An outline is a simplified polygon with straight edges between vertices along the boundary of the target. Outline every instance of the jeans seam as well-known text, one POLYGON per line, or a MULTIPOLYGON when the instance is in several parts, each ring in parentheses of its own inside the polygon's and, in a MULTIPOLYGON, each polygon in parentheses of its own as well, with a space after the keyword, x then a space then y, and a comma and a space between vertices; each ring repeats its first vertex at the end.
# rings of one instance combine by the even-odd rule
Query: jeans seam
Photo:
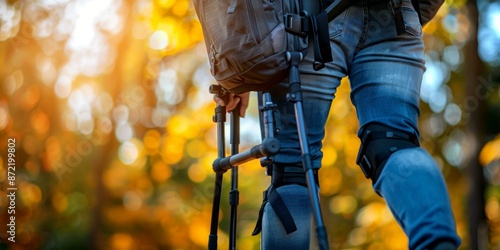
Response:
POLYGON ((358 41, 358 43, 354 52, 353 55, 357 54, 363 47, 364 42, 365 42, 368 31, 369 18, 369 14, 367 0, 363 0, 363 30, 358 41))

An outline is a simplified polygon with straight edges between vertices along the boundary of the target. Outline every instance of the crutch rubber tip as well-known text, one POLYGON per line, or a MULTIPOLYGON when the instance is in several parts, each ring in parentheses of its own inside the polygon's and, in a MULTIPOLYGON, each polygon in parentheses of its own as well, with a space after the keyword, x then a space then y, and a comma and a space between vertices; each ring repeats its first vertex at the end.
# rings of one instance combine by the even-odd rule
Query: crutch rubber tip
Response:
POLYGON ((219 236, 211 234, 209 235, 208 250, 215 250, 217 249, 217 245, 218 237, 219 236))

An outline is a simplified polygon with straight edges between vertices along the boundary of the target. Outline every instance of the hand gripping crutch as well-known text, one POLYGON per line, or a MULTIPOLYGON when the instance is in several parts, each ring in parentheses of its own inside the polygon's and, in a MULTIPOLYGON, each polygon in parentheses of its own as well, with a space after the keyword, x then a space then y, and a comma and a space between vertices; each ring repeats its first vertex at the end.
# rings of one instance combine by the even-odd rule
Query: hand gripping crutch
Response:
MULTIPOLYGON (((265 106, 272 106, 269 93, 265 93, 266 105, 260 110, 263 112, 265 133, 266 137, 261 144, 255 146, 245 152, 239 153, 239 106, 230 112, 230 124, 231 130, 230 134, 231 154, 229 157, 225 157, 225 149, 224 128, 226 107, 218 105, 215 109, 215 114, 213 119, 217 124, 218 152, 218 157, 213 164, 213 169, 216 174, 212 211, 211 224, 208 246, 208 250, 214 250, 218 248, 217 239, 218 221, 220 206, 220 201, 222 186, 223 174, 230 169, 232 173, 230 197, 229 197, 231 208, 230 232, 229 249, 236 249, 236 226, 237 206, 239 201, 238 180, 237 166, 251 160, 270 157, 279 151, 279 144, 278 140, 274 138, 274 120, 272 116, 273 109, 265 106)), ((210 88, 210 93, 214 94, 218 97, 226 101, 228 92, 219 86, 213 84, 210 88)))

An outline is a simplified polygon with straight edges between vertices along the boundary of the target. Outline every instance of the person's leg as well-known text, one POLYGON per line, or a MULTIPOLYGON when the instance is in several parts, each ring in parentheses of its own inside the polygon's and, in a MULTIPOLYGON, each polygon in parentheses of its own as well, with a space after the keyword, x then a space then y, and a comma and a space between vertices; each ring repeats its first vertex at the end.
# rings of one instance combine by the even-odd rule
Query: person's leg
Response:
MULTIPOLYGON (((307 135, 312 162, 314 168, 320 168, 322 156, 321 148, 324 135, 324 128, 331 104, 341 80, 346 74, 348 70, 347 66, 350 62, 356 49, 356 44, 363 30, 363 16, 364 10, 361 2, 356 2, 345 11, 329 23, 330 39, 332 51, 333 62, 327 63, 325 68, 319 71, 314 71, 312 67, 314 53, 311 49, 300 65, 301 79, 303 95, 303 105, 307 135)), ((310 237, 314 237, 314 233, 310 232, 312 217, 307 187, 298 185, 285 185, 277 189, 278 193, 283 193, 283 199, 294 218, 304 229, 287 235, 282 224, 271 206, 267 203, 263 217, 262 238, 262 249, 275 249, 275 246, 282 246, 286 240, 287 250, 298 249, 309 249, 310 237), (295 200, 304 202, 292 202, 295 200)), ((272 89, 271 93, 274 102, 278 105, 281 127, 277 137, 281 144, 280 152, 273 158, 276 164, 284 169, 288 169, 300 167, 302 162, 301 153, 297 131, 293 104, 286 101, 287 83, 285 82, 272 89)))
POLYGON ((437 165, 429 154, 423 148, 414 148, 410 149, 405 149, 395 152, 388 160, 384 169, 373 188, 384 197, 394 216, 410 239, 409 246, 410 249, 432 249, 436 244, 447 241, 453 244, 457 248, 460 243, 460 240, 456 233, 454 217, 453 216, 445 182, 437 165))
MULTIPOLYGON (((362 139, 367 130, 377 124, 387 131, 407 134, 418 138, 417 120, 419 115, 419 91, 424 70, 423 51, 424 47, 421 38, 421 30, 416 12, 412 8, 410 0, 403 0, 403 15, 408 31, 398 37, 389 5, 379 4, 370 5, 367 9, 368 16, 366 35, 352 63, 349 75, 352 90, 351 99, 356 108, 360 126, 359 135, 362 139)), ((460 244, 460 239, 457 234, 449 197, 444 179, 435 161, 424 149, 409 144, 409 148, 397 150, 379 165, 384 167, 374 185, 374 190, 385 199, 395 218, 409 238, 409 249, 433 249, 438 242, 446 241, 456 249, 460 244)))
MULTIPOLYGON (((271 91, 273 101, 277 104, 279 113, 279 133, 275 136, 280 142, 280 151, 274 158, 272 180, 277 192, 283 201, 284 205, 291 215, 298 230, 288 234, 284 226, 277 215, 278 211, 269 203, 265 205, 262 221, 261 249, 271 249, 286 248, 290 250, 309 249, 312 217, 308 190, 305 184, 305 172, 303 171, 301 153, 293 104, 286 101, 287 88, 283 85, 275 88, 271 91), (278 180, 280 174, 283 178, 278 180), (282 183, 276 186, 278 182, 282 183)), ((325 85, 324 87, 318 88, 310 84, 317 77, 310 75, 302 74, 303 94, 303 103, 304 117, 309 144, 309 148, 313 166, 316 168, 320 167, 322 155, 321 148, 324 135, 324 128, 336 87, 337 87, 341 79, 323 76, 325 85)))
POLYGON ((306 187, 294 184, 282 186, 274 192, 278 192, 284 203, 291 215, 297 228, 297 230, 289 234, 285 230, 284 226, 278 217, 275 211, 269 203, 265 207, 262 222, 261 249, 304 249, 308 249, 310 244, 311 210, 309 204, 308 191, 306 187))
MULTIPOLYGON (((324 135, 324 128, 336 90, 340 83, 340 79, 345 76, 346 68, 346 49, 332 42, 334 62, 328 63, 324 69, 318 72, 312 70, 313 57, 314 53, 311 49, 300 65, 304 118, 312 163, 314 168, 320 168, 322 156, 321 148, 324 135)), ((311 234, 311 228, 312 216, 308 190, 304 183, 304 178, 301 185, 291 184, 295 181, 287 181, 291 179, 284 173, 286 184, 276 189, 293 218, 298 230, 287 235, 283 225, 272 206, 268 203, 264 209, 261 242, 262 249, 272 249, 285 248, 289 250, 298 249, 309 249, 310 243, 314 245, 314 239, 309 239, 315 234, 311 234)), ((280 168, 281 172, 287 172, 291 169, 302 169, 302 154, 298 136, 294 105, 285 99, 288 92, 288 83, 284 82, 270 90, 273 102, 277 104, 279 113, 279 133, 275 136, 280 142, 280 151, 273 159, 275 164, 274 168, 280 168)), ((331 37, 337 37, 345 34, 345 24, 346 12, 330 23, 331 37)))

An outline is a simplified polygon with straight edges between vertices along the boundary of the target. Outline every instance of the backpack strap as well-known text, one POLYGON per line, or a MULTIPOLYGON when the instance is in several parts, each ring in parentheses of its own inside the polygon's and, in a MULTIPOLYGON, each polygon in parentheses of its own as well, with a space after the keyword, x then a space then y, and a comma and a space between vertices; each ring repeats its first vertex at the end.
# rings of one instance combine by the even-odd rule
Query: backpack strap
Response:
POLYGON ((350 0, 336 0, 330 4, 329 4, 327 8, 320 11, 317 11, 327 4, 328 0, 318 0, 319 7, 311 3, 314 2, 307 2, 307 5, 301 5, 305 8, 300 13, 300 15, 295 13, 289 13, 285 14, 285 29, 290 33, 301 36, 310 35, 313 43, 314 53, 314 60, 313 67, 316 71, 324 68, 324 64, 333 60, 331 53, 331 47, 330 47, 328 22, 332 20, 344 11, 350 5, 350 0))
POLYGON ((331 1, 325 0, 324 3, 325 6, 328 6, 323 11, 327 13, 328 21, 334 20, 332 19, 336 18, 339 15, 346 9, 350 6, 350 0, 332 0, 334 1, 329 4, 327 3, 331 1))
POLYGON ((329 35, 328 18, 327 13, 323 11, 319 14, 310 16, 311 29, 311 33, 313 41, 314 51, 314 59, 313 68, 317 71, 325 67, 324 63, 333 61, 331 53, 331 48, 329 39, 329 35))
POLYGON ((329 30, 328 23, 339 15, 348 8, 350 4, 350 0, 335 0, 329 4, 330 0, 324 0, 320 1, 319 0, 322 11, 315 15, 311 15, 310 19, 314 49, 314 60, 313 67, 316 71, 321 69, 325 67, 324 63, 333 61, 331 53, 331 48, 329 38, 329 30), (322 7, 327 6, 326 9, 322 7))
POLYGON ((401 35, 405 33, 406 32, 404 20, 404 17, 401 10, 402 6, 402 0, 390 0, 391 7, 395 21, 397 35, 401 35))
MULTIPOLYGON (((404 16, 403 16, 401 11, 402 5, 402 0, 390 0, 390 2, 393 13, 395 20, 396 28, 398 36, 399 35, 406 33, 405 29, 404 16)), ((420 24, 423 24, 421 15, 420 8, 419 0, 411 0, 412 5, 415 11, 417 12, 420 24)))
POLYGON ((413 6, 415 11, 418 13, 419 20, 420 24, 424 25, 423 24, 420 10, 420 5, 419 0, 411 0, 413 6))

